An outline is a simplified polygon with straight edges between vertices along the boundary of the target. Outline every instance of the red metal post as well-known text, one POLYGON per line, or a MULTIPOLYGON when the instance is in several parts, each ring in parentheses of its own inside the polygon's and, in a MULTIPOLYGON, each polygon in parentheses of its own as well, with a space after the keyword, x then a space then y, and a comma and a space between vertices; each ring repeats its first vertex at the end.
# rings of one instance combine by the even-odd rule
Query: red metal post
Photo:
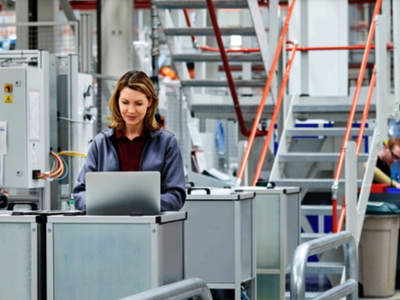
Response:
MULTIPOLYGON (((240 130, 243 135, 248 136, 253 133, 252 131, 247 130, 245 124, 243 116, 239 102, 236 90, 231 72, 230 67, 221 36, 221 34, 216 15, 213 2, 212 0, 206 0, 207 2, 208 9, 213 26, 220 52, 230 90, 234 104, 235 109, 237 116, 240 130)), ((262 136, 266 135, 266 131, 257 131, 257 127, 253 135, 262 136)))
POLYGON ((255 186, 259 179, 268 149, 269 144, 273 134, 274 130, 275 123, 280 109, 283 98, 291 68, 294 60, 298 44, 294 44, 292 53, 290 59, 288 63, 279 94, 275 107, 271 120, 268 132, 262 151, 258 165, 253 182, 253 186, 255 186))
MULTIPOLYGON (((265 104, 270 88, 275 71, 283 45, 288 28, 290 19, 293 11, 294 5, 296 1, 293 0, 288 11, 286 18, 285 23, 282 30, 279 41, 271 67, 268 77, 267 81, 257 113, 256 117, 254 121, 252 130, 248 142, 242 162, 238 173, 236 185, 240 185, 241 180, 242 180, 246 166, 248 161, 252 146, 254 142, 255 134, 263 112, 265 104)), ((209 1, 211 2, 211 0, 206 0, 209 1)))
POLYGON ((361 88, 367 63, 370 50, 375 30, 376 25, 375 21, 380 9, 381 4, 383 0, 377 0, 372 20, 366 45, 366 49, 363 58, 361 66, 356 89, 349 117, 345 135, 343 140, 342 147, 334 179, 334 184, 332 187, 333 222, 333 231, 334 233, 338 232, 337 221, 337 194, 338 184, 343 166, 345 153, 345 145, 349 139, 352 126, 356 110, 361 88))

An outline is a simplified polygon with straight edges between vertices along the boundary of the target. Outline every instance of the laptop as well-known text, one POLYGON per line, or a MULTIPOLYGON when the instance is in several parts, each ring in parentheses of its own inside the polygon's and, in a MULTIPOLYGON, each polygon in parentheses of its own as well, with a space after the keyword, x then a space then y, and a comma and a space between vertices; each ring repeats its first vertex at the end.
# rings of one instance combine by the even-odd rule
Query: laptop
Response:
POLYGON ((87 215, 155 215, 160 213, 161 207, 160 175, 160 172, 147 172, 141 171, 139 172, 90 172, 86 173, 86 211, 87 215))

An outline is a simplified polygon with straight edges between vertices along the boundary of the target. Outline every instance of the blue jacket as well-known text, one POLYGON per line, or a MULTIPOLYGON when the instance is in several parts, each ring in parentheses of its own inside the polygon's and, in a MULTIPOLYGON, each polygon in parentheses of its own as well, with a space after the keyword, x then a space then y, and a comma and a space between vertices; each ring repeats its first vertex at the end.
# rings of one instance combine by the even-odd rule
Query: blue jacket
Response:
MULTIPOLYGON (((162 130, 149 131, 149 137, 145 143, 142 154, 139 167, 139 171, 159 171, 161 175, 161 211, 178 211, 183 207, 186 197, 184 172, 182 159, 179 147, 176 139, 172 133, 162 130)), ((80 210, 86 210, 85 176, 87 172, 104 172, 119 171, 119 156, 118 147, 115 129, 110 129, 98 134, 94 139, 91 145, 83 168, 79 175, 74 188, 73 193, 76 208, 80 210)))

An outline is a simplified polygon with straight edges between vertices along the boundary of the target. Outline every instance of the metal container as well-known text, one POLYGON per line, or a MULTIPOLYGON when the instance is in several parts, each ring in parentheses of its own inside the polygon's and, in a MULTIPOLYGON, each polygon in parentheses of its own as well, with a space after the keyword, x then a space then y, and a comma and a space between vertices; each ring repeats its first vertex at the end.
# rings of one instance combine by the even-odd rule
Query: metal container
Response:
POLYGON ((301 204, 300 195, 300 188, 296 187, 276 187, 271 189, 264 187, 239 187, 235 191, 253 192, 257 195, 254 200, 255 212, 256 243, 257 281, 257 299, 261 300, 264 299, 272 300, 277 299, 285 299, 285 292, 286 274, 290 274, 292 258, 295 250, 300 243, 300 235, 301 231, 300 220, 300 208, 301 204))
POLYGON ((188 190, 188 194, 183 210, 187 211, 188 217, 185 228, 185 278, 198 277, 205 281, 210 289, 230 289, 235 290, 235 300, 241 300, 241 285, 250 286, 249 291, 250 299, 256 299, 255 280, 256 273, 255 258, 255 242, 253 217, 254 213, 253 199, 255 193, 231 193, 223 195, 216 195, 206 188, 207 194, 197 195, 190 194, 192 188, 188 190))
POLYGON ((35 216, 13 215, 2 212, 0 215, 0 299, 29 299, 33 300, 40 299, 45 299, 45 265, 42 261, 44 258, 45 242, 44 235, 46 217, 42 216, 35 216))
POLYGON ((163 285, 183 279, 183 240, 184 220, 186 220, 186 212, 170 212, 155 216, 61 216, 49 217, 46 229, 47 247, 47 299, 82 299, 87 300, 118 299, 130 296, 163 285))

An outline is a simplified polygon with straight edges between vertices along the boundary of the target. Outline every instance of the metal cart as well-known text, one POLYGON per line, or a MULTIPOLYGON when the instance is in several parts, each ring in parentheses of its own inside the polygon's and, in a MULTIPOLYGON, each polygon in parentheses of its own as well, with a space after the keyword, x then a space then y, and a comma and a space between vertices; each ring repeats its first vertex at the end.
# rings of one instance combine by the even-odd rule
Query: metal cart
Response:
POLYGON ((232 193, 224 195, 214 195, 209 188, 204 189, 204 195, 195 195, 190 192, 200 188, 189 188, 186 202, 183 208, 188 214, 188 219, 185 228, 185 278, 198 277, 205 281, 210 289, 231 289, 235 291, 235 300, 241 300, 241 285, 248 290, 250 299, 256 299, 255 276, 256 278, 254 224, 254 208, 253 203, 254 193, 232 193))
POLYGON ((83 300, 119 299, 183 279, 183 234, 186 212, 171 212, 155 216, 56 216, 48 218, 47 229, 47 299, 68 299, 83 300))
POLYGON ((262 300, 281 299, 285 299, 285 292, 286 274, 290 274, 292 258, 295 250, 300 243, 300 233, 301 229, 300 224, 300 188, 296 187, 287 187, 283 188, 279 187, 272 188, 260 187, 238 187, 236 191, 252 192, 256 193, 254 204, 256 213, 255 214, 257 254, 257 299, 262 300))

